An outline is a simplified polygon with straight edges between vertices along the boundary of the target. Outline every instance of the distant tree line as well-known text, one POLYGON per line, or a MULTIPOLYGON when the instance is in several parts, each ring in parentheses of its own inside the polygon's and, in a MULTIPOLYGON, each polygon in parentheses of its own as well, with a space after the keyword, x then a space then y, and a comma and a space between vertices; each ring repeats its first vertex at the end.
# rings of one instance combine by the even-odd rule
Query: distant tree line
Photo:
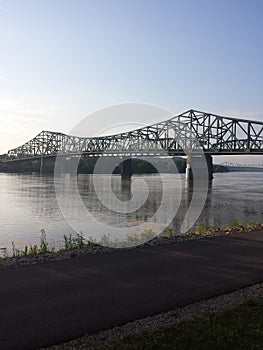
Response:
MULTIPOLYGON (((158 173, 159 171, 163 173, 185 173, 186 169, 186 159, 181 157, 176 157, 170 158, 166 157, 152 157, 146 158, 131 158, 132 166, 132 173, 137 174, 158 173)), ((37 161, 26 160, 23 162, 13 162, 9 163, 3 162, 0 155, 0 172, 16 172, 18 173, 39 171, 37 169, 38 165, 37 161)), ((78 173, 87 174, 93 174, 96 163, 99 157, 84 157, 79 159, 78 168, 78 173)), ((112 172, 111 161, 113 159, 105 157, 103 160, 103 166, 99 173, 108 173, 112 172)), ((69 159, 64 160, 64 172, 69 174, 72 170, 72 161, 76 162, 76 159, 69 159)), ((230 171, 227 166, 219 165, 213 165, 213 172, 226 172, 230 171)), ((113 174, 121 174, 121 168, 122 158, 120 158, 115 159, 117 166, 113 169, 113 174)), ((46 172, 54 172, 55 158, 54 160, 54 164, 47 169, 46 172)))
MULTIPOLYGON (((181 173, 185 173, 186 169, 186 159, 181 157, 173 157, 172 159, 173 163, 171 163, 171 158, 159 158, 155 157, 153 158, 149 158, 149 160, 140 158, 132 158, 132 170, 133 174, 157 173, 159 168, 164 173, 174 173, 176 172, 181 173)), ((84 173, 91 174, 94 172, 94 168, 97 161, 98 157, 92 158, 81 158, 79 162, 78 173, 84 173)), ((226 166, 220 165, 214 165, 213 172, 227 172, 228 170, 226 166)), ((115 167, 113 174, 120 174, 121 170, 121 164, 115 167)), ((107 169, 107 157, 103 160, 105 163, 105 169, 107 169)), ((119 158, 118 160, 120 164, 123 159, 119 158)))
POLYGON ((215 164, 213 166, 213 172, 216 173, 229 172, 229 170, 227 166, 215 164))
MULTIPOLYGON (((147 159, 136 158, 132 158, 132 170, 133 174, 156 173, 159 171, 156 169, 161 169, 162 172, 167 173, 172 173, 176 172, 176 168, 179 173, 184 173, 186 166, 186 159, 179 157, 173 157, 172 159, 173 163, 171 163, 171 159, 163 158, 159 158, 149 158, 148 162, 147 159)), ((97 161, 98 157, 92 158, 81 158, 79 162, 78 169, 78 173, 86 173, 91 174, 94 172, 94 168, 97 161)), ((120 174, 121 170, 121 166, 122 158, 118 158, 119 165, 114 168, 113 174, 120 174)), ((107 169, 107 162, 111 162, 106 157, 103 161, 105 162, 105 169, 107 169)))

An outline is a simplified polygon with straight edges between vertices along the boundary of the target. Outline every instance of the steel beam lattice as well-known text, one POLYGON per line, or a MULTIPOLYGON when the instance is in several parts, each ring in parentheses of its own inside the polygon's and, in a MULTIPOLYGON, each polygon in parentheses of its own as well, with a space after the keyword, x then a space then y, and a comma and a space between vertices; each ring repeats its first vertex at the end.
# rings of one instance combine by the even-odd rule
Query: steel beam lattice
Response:
POLYGON ((99 156, 105 155, 109 156, 114 155, 160 155, 164 154, 169 155, 183 155, 189 152, 195 152, 201 149, 206 153, 213 155, 219 154, 223 155, 240 154, 263 154, 263 122, 226 117, 198 111, 192 109, 168 120, 145 127, 131 131, 113 135, 100 137, 82 137, 72 136, 57 132, 43 131, 34 138, 16 149, 9 150, 4 160, 11 161, 44 157, 51 157, 59 155, 69 156, 74 155, 99 156))

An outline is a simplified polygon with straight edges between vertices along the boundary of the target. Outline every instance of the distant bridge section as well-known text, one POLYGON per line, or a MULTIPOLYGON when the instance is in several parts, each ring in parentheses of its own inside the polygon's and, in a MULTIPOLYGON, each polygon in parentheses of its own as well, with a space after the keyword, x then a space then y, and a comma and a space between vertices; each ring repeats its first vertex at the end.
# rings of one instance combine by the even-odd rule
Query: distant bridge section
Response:
POLYGON ((113 135, 100 137, 80 137, 67 135, 59 132, 42 131, 39 135, 17 148, 8 151, 4 159, 5 162, 20 160, 33 159, 45 157, 53 157, 59 155, 69 156, 74 155, 96 156, 107 155, 122 155, 133 156, 146 155, 153 156, 165 154, 173 156, 178 155, 183 155, 200 151, 200 147, 206 153, 210 155, 258 154, 263 154, 263 122, 226 117, 198 111, 192 109, 167 120, 145 127, 131 131, 113 135))
POLYGON ((228 167, 246 168, 257 168, 261 169, 262 168, 263 170, 263 163, 253 164, 255 163, 250 164, 236 163, 229 162, 225 162, 218 165, 222 165, 228 167))

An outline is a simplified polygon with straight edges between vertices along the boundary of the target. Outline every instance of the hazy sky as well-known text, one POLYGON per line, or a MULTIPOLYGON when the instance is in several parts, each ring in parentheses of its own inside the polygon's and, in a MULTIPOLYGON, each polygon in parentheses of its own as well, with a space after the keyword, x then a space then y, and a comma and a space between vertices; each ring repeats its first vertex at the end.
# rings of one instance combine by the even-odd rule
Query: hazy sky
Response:
MULTIPOLYGON (((0 154, 23 143, 43 130, 68 132, 85 116, 103 107, 117 103, 140 102, 157 105, 177 113, 193 108, 219 114, 263 120, 263 1, 257 0, 73 0, 0 0, 0 111, 1 121, 0 154)), ((103 127, 105 121, 91 118, 91 131, 103 127)), ((124 117, 118 122, 151 122, 151 120, 131 120, 124 117)), ((262 161, 261 157, 251 158, 262 161)))

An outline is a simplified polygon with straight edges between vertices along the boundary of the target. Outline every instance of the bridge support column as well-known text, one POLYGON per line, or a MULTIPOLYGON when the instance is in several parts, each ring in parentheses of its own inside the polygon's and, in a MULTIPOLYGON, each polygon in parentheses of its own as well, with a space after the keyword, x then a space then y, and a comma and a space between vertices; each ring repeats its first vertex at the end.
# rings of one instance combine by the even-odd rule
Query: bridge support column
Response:
POLYGON ((187 155, 186 164, 186 181, 188 182, 192 181, 193 177, 191 166, 190 157, 190 155, 187 155))
POLYGON ((187 156, 186 169, 186 181, 189 182, 193 181, 193 174, 192 167, 194 170, 194 176, 196 176, 199 178, 207 178, 209 182, 212 181, 213 177, 213 163, 212 156, 209 154, 188 154, 187 156), (204 168, 204 164, 203 160, 205 160, 205 166, 204 168))
POLYGON ((131 158, 126 158, 125 160, 124 158, 121 164, 121 176, 122 180, 130 180, 132 175, 132 162, 131 158))
POLYGON ((39 173, 42 174, 43 174, 44 166, 44 158, 42 157, 40 158, 40 162, 39 173))
POLYGON ((55 165, 56 157, 49 158, 47 157, 41 157, 40 159, 40 163, 39 170, 40 174, 47 174, 54 173, 54 169, 55 165))
POLYGON ((208 173, 209 182, 210 181, 214 180, 213 179, 213 159, 211 155, 209 154, 205 154, 206 158, 208 173))

